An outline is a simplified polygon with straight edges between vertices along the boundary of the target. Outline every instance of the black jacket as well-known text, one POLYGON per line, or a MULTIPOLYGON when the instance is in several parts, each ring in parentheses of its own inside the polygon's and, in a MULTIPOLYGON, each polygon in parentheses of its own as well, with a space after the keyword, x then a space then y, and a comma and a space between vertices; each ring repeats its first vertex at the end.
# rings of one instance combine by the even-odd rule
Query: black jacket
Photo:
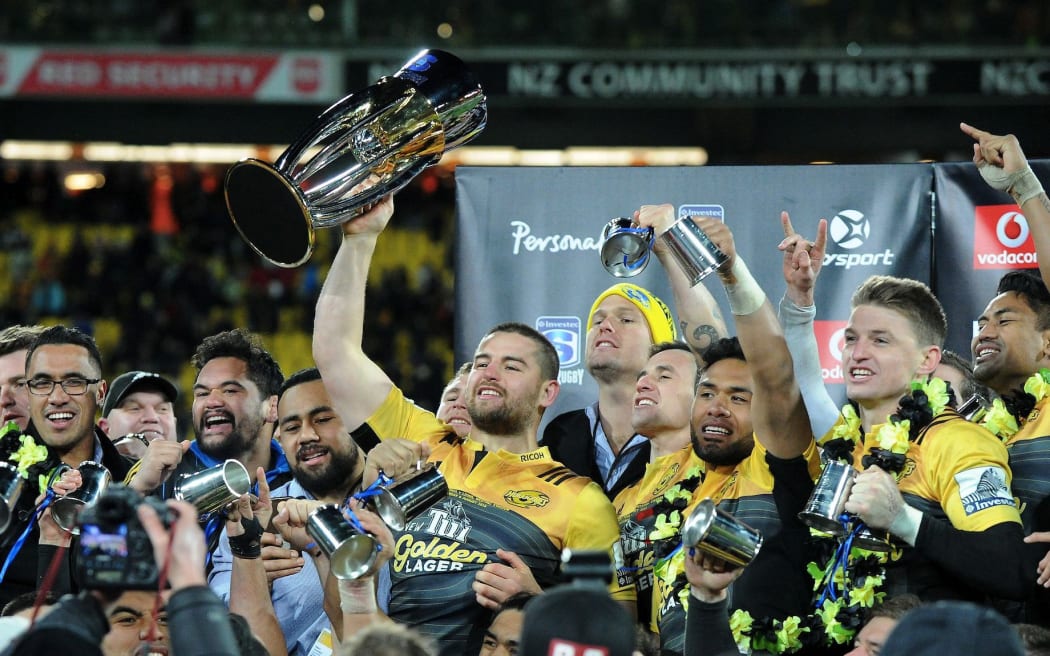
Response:
POLYGON ((621 457, 630 458, 630 462, 623 474, 610 488, 606 488, 596 461, 595 431, 584 408, 563 413, 552 420, 543 432, 542 445, 548 447, 553 458, 579 475, 587 476, 603 488, 610 500, 614 499, 619 492, 640 480, 643 476, 650 457, 651 446, 647 440, 641 447, 627 452, 621 452, 621 457))

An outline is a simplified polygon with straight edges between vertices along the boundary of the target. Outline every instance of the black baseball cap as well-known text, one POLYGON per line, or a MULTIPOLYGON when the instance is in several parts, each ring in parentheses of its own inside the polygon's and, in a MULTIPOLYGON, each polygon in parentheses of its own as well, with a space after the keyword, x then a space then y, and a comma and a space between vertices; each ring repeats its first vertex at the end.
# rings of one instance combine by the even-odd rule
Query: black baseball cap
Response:
POLYGON ((123 374, 114 379, 110 386, 102 407, 102 416, 107 417, 111 410, 118 406, 127 395, 140 388, 149 388, 158 390, 167 397, 169 401, 174 402, 178 397, 178 391, 174 384, 159 374, 145 371, 131 371, 123 374))

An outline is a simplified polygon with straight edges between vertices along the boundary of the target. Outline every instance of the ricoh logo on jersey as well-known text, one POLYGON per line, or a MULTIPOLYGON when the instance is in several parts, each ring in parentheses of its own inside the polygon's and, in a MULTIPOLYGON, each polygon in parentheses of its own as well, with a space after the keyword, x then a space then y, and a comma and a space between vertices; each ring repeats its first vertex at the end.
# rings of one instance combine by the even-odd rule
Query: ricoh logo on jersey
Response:
POLYGON ((816 320, 814 324, 814 332, 818 347, 822 376, 825 383, 844 383, 842 364, 842 353, 844 345, 844 332, 848 323, 844 321, 816 320))
POLYGON ((847 269, 859 266, 890 266, 894 263, 895 253, 888 248, 881 252, 872 252, 868 250, 858 250, 866 244, 870 236, 871 226, 869 221, 862 212, 852 209, 845 209, 838 212, 831 220, 828 227, 828 238, 838 248, 849 252, 834 253, 826 252, 823 263, 824 266, 835 266, 847 269))
POLYGON ((980 206, 975 207, 974 252, 974 269, 1001 269, 1038 268, 1038 263, 1034 243, 1027 220, 1015 204, 980 206))
POLYGON ((583 381, 583 368, 571 369, 582 362, 582 340, 583 330, 581 318, 573 316, 539 316, 535 321, 535 328, 551 342, 558 354, 560 367, 558 380, 561 385, 569 384, 582 385, 583 381))

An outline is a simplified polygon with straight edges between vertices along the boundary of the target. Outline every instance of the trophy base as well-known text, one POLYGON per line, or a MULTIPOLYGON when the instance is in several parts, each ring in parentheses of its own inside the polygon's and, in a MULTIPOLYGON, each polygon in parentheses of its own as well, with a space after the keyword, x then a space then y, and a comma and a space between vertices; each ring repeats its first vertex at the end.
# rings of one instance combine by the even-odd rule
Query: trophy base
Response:
POLYGON ((298 189, 271 165, 256 159, 246 159, 232 166, 226 175, 225 186, 226 204, 234 225, 242 236, 255 251, 275 265, 288 268, 296 267, 306 262, 314 250, 315 234, 311 216, 298 189))

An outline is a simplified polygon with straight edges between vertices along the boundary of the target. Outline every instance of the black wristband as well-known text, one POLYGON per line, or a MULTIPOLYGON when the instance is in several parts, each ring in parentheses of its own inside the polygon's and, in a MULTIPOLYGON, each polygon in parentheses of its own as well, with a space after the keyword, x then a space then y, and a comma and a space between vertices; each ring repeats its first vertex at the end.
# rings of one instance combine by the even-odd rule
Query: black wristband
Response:
POLYGON ((254 518, 250 519, 242 518, 240 522, 245 531, 242 535, 236 536, 228 536, 231 553, 236 557, 244 559, 258 559, 261 555, 261 538, 263 529, 258 519, 254 518))

